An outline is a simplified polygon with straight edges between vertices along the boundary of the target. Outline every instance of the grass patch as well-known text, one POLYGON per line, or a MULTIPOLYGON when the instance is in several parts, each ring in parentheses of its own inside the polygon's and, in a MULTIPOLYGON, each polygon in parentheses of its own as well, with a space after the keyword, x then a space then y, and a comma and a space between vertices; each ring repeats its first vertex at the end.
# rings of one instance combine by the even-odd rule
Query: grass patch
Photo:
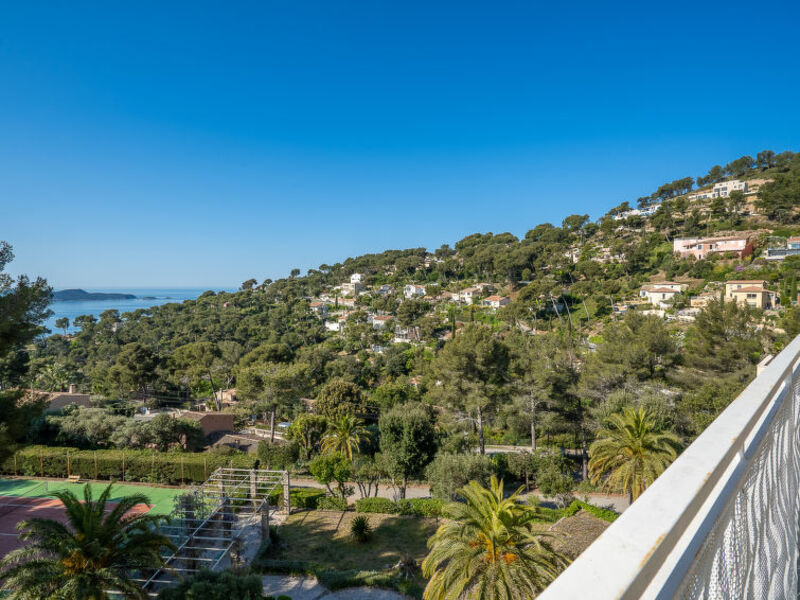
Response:
POLYGON ((373 533, 367 543, 359 543, 353 540, 350 533, 352 520, 360 515, 352 512, 309 511, 291 515, 286 522, 277 529, 277 543, 271 545, 258 560, 256 566, 266 572, 315 575, 324 586, 331 590, 361 586, 369 586, 394 589, 412 597, 421 598, 426 581, 419 575, 407 579, 392 568, 403 558, 412 557, 419 565, 427 553, 427 539, 435 533, 439 523, 439 519, 378 514, 361 515, 368 517, 373 533))
POLYGON ((281 549, 273 548, 269 557, 295 563, 316 563, 326 568, 338 571, 356 570, 381 571, 393 567, 403 556, 411 556, 420 563, 427 552, 427 540, 438 527, 437 519, 377 514, 369 514, 369 521, 374 533, 369 542, 362 544, 354 542, 350 535, 351 522, 358 514, 351 512, 310 511, 291 515, 285 524, 277 528, 281 549))

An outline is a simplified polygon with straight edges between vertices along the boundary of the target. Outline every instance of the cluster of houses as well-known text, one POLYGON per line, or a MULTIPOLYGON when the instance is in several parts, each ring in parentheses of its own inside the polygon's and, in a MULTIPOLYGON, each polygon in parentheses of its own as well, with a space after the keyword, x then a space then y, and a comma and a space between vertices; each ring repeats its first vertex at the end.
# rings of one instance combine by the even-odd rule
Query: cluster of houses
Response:
MULTIPOLYGON (((699 309, 705 306, 713 299, 721 299, 725 301, 734 301, 738 303, 760 309, 770 309, 776 306, 778 299, 777 293, 766 288, 766 280, 734 280, 725 283, 724 292, 715 293, 709 290, 688 300, 691 308, 699 309)), ((676 297, 688 289, 688 284, 668 281, 644 285, 640 290, 639 297, 655 307, 666 309, 672 306, 676 297)))
MULTIPOLYGON (((350 276, 349 281, 330 289, 309 303, 310 309, 319 317, 324 320, 325 330, 334 333, 343 333, 348 318, 356 306, 358 297, 367 294, 384 296, 395 291, 391 285, 385 284, 368 288, 364 283, 365 279, 363 274, 355 273, 350 276)), ((433 303, 449 302, 468 306, 475 305, 494 310, 499 309, 511 303, 511 298, 496 294, 490 294, 494 286, 488 283, 478 283, 455 292, 443 291, 432 295, 426 285, 408 283, 402 289, 402 295, 407 300, 423 298, 433 303)), ((377 329, 384 330, 393 319, 391 315, 377 314, 367 310, 367 322, 377 329)), ((393 342, 417 341, 418 335, 412 329, 405 329, 397 325, 393 342)))

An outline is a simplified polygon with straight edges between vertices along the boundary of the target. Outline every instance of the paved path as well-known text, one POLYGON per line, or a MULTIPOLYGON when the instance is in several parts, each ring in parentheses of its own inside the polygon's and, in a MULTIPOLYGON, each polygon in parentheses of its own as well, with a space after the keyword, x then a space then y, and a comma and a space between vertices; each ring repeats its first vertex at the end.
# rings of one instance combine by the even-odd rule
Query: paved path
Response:
POLYGON ((267 575, 262 577, 264 594, 276 596, 283 594, 288 596, 293 600, 406 600, 405 596, 393 591, 375 588, 363 587, 352 588, 331 592, 317 582, 316 578, 276 575, 267 575))
MULTIPOLYGON (((622 495, 614 494, 585 493, 575 492, 574 497, 582 500, 585 496, 589 496, 589 502, 597 506, 611 509, 619 513, 623 512, 629 505, 628 498, 622 495)), ((430 489, 427 484, 409 483, 406 493, 406 498, 430 498, 430 489)), ((292 485, 322 489, 327 488, 323 485, 310 478, 294 477, 290 479, 292 485)), ((397 492, 390 484, 381 484, 377 496, 394 500, 397 492)), ((542 494, 536 489, 526 494, 533 494, 543 498, 542 494)), ((350 501, 353 502, 358 496, 358 492, 350 501)), ((356 485, 350 482, 353 487, 356 485)))

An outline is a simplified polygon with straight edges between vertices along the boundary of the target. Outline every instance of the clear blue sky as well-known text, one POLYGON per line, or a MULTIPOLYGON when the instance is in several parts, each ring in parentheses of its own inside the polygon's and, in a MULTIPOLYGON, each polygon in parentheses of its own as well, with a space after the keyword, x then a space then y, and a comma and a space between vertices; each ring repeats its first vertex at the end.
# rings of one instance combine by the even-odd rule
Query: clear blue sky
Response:
POLYGON ((440 246, 476 231, 523 233, 539 223, 586 211, 594 218, 626 199, 632 201, 669 179, 702 174, 712 165, 764 149, 800 150, 800 76, 797 58, 798 3, 680 2, 321 2, 260 0, 256 2, 138 2, 122 4, 71 2, 5 2, 0 9, 0 238, 13 243, 17 257, 11 271, 46 276, 55 287, 234 286, 246 278, 284 277, 292 267, 308 268, 387 248, 440 246))

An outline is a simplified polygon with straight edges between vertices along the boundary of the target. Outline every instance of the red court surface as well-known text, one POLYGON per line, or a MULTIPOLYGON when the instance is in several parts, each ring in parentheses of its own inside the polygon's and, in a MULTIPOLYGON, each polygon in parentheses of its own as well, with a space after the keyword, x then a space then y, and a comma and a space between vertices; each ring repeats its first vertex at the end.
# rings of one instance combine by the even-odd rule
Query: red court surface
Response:
MULTIPOLYGON (((0 496, 0 558, 22 545, 18 539, 19 532, 16 527, 18 523, 27 519, 36 518, 41 518, 57 520, 61 522, 66 522, 66 516, 62 503, 56 498, 5 496, 0 496)), ((137 505, 134 510, 138 512, 147 512, 150 508, 145 505, 137 505)), ((117 504, 109 502, 106 509, 111 510, 117 504)))

